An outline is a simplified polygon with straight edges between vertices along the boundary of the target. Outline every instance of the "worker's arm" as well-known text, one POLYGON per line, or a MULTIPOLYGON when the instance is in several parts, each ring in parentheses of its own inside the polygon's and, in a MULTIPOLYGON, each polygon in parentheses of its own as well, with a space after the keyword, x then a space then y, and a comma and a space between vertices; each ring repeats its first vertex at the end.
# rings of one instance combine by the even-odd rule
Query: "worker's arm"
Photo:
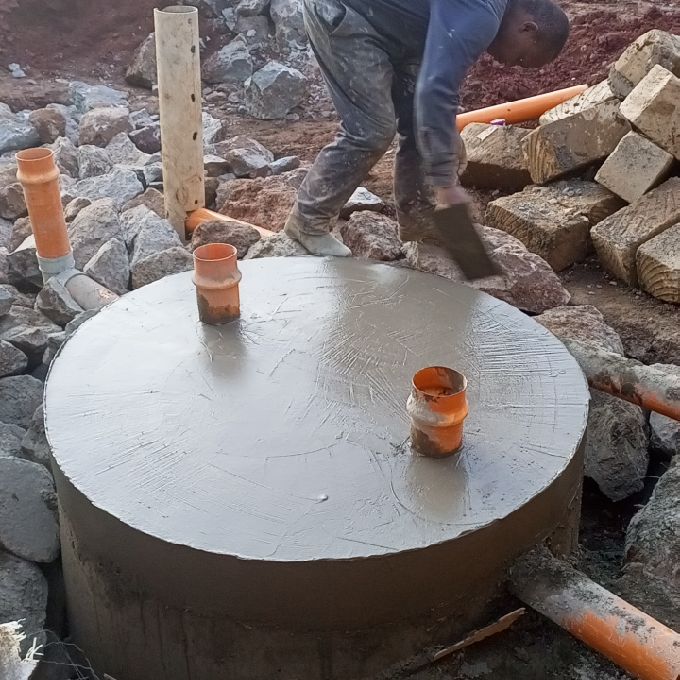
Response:
POLYGON ((422 67, 419 77, 416 98, 416 113, 419 146, 425 165, 427 178, 434 187, 440 203, 455 203, 463 201, 466 194, 457 186, 458 148, 462 144, 454 123, 459 103, 459 89, 468 70, 488 47, 496 36, 501 22, 504 3, 500 0, 432 0, 428 33, 422 67))

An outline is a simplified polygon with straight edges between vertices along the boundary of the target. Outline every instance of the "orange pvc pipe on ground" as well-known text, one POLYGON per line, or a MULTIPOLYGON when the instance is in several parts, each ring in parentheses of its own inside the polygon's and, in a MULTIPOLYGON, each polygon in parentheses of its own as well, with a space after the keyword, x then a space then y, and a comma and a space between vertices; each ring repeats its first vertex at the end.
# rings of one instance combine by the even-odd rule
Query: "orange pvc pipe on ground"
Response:
MULTIPOLYGON (((220 213, 204 208, 200 208, 189 213, 185 222, 185 227, 188 234, 192 234, 200 224, 212 221, 231 221, 234 219, 220 213)), ((258 231, 263 238, 267 238, 274 235, 274 232, 255 225, 251 225, 258 231)))
POLYGON ((72 253, 62 207, 59 182, 59 170, 55 163, 53 151, 43 148, 35 148, 22 151, 16 154, 18 167, 17 178, 22 184, 37 251, 39 257, 47 260, 64 258, 72 253))
POLYGON ((587 89, 587 85, 578 85, 516 101, 496 105, 460 114, 456 118, 456 126, 459 131, 472 122, 489 123, 497 119, 502 119, 511 124, 537 119, 544 113, 554 107, 582 93, 587 89))
POLYGON ((641 680, 680 680, 680 635, 674 631, 603 588, 567 564, 555 558, 545 550, 537 550, 520 558, 511 570, 511 590, 524 602, 621 667, 641 680))

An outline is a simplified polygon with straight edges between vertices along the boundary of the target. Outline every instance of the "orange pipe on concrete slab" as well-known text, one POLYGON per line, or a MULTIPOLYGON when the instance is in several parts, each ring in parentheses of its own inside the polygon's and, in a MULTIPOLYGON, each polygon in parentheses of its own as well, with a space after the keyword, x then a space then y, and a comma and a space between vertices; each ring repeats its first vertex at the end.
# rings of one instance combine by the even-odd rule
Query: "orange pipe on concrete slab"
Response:
POLYGON ((237 251, 235 247, 229 244, 219 243, 210 243, 198 247, 194 251, 194 278, 200 322, 215 325, 229 322, 239 317, 240 313, 239 283, 242 276, 237 266, 237 251))
MULTIPOLYGON (((200 208, 189 213, 185 222, 185 227, 188 234, 192 234, 200 224, 212 221, 231 221, 234 219, 222 214, 205 208, 200 208)), ((253 224, 251 225, 260 233, 263 238, 267 238, 274 235, 274 232, 253 224)))
POLYGON ((612 661, 631 674, 642 680, 680 680, 680 635, 620 598, 606 590, 566 563, 555 558, 545 549, 538 549, 520 558, 511 569, 510 586, 514 594, 533 608, 612 661))
POLYGON ((489 123, 497 119, 501 119, 508 123, 518 123, 538 119, 542 114, 560 104, 582 93, 588 88, 585 84, 570 87, 520 100, 496 105, 460 114, 456 118, 456 126, 459 131, 472 122, 489 123))
POLYGON ((23 187, 29 216, 35 240, 41 270, 47 274, 54 274, 74 266, 73 258, 61 201, 59 178, 60 173, 51 150, 44 148, 33 148, 16 153, 18 167, 17 176, 23 187))

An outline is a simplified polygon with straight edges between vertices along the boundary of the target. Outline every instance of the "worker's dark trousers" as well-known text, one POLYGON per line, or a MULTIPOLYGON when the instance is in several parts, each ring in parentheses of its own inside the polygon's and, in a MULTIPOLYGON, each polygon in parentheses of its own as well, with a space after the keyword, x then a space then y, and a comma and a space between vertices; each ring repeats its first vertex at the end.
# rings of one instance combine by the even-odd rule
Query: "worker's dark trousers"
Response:
POLYGON ((399 135, 399 149, 396 157, 394 191, 398 210, 402 241, 421 238, 430 221, 427 217, 432 208, 431 193, 424 181, 422 163, 417 149, 414 127, 414 93, 421 55, 406 56, 399 46, 388 43, 368 21, 338 0, 304 0, 305 25, 313 49, 342 123, 340 132, 334 142, 323 149, 300 187, 297 209, 300 231, 311 234, 321 234, 329 232, 342 207, 391 144, 398 131, 399 135))

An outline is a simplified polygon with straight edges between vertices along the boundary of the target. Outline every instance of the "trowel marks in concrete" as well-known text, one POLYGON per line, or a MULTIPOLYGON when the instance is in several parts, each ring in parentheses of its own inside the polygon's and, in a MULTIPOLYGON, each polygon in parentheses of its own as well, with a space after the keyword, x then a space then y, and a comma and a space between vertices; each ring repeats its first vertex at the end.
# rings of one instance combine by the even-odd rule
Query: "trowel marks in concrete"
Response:
POLYGON ((175 275, 131 293, 82 326, 56 359, 46 386, 46 425, 56 462, 62 513, 91 557, 118 565, 123 573, 142 580, 153 564, 148 584, 164 601, 216 609, 227 606, 235 617, 268 617, 314 627, 315 620, 300 621, 303 606, 334 626, 348 606, 364 612, 362 621, 393 616, 414 592, 412 605, 424 609, 446 599, 446 593, 420 580, 456 563, 461 573, 477 571, 485 557, 457 539, 490 529, 488 551, 502 556, 549 533, 564 514, 581 481, 576 467, 570 467, 585 432, 588 394, 582 374, 562 345, 547 331, 514 308, 478 292, 431 275, 349 259, 273 258, 242 262, 241 319, 222 327, 199 324, 191 273, 175 275), (427 365, 446 365, 467 374, 469 407, 463 451, 448 460, 432 460, 413 456, 408 443, 409 421, 405 408, 414 372, 427 365), (539 504, 531 517, 516 512, 535 500, 539 504), (291 608, 267 599, 277 588, 291 608), (419 550, 431 552, 417 573, 419 550))

